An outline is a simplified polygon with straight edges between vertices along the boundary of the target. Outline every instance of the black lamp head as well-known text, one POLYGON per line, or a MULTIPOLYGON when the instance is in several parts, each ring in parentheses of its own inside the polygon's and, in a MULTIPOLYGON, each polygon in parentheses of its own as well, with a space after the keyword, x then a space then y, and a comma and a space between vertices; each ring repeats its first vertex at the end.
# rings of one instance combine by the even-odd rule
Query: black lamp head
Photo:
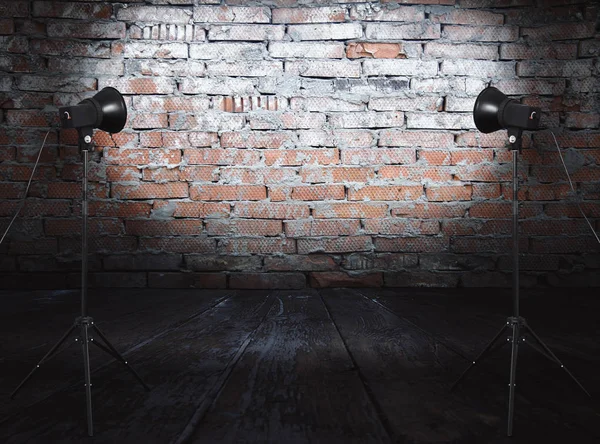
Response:
POLYGON ((97 128, 110 133, 118 133, 124 128, 127 118, 127 110, 123 97, 115 88, 109 87, 105 87, 92 98, 85 99, 75 106, 59 108, 62 128, 97 128))
POLYGON ((513 99, 510 99, 500 91, 493 87, 488 87, 481 92, 477 98, 473 110, 473 114, 476 127, 483 133, 490 133, 502 129, 522 129, 533 130, 539 128, 541 113, 540 108, 527 106, 520 103, 513 99))

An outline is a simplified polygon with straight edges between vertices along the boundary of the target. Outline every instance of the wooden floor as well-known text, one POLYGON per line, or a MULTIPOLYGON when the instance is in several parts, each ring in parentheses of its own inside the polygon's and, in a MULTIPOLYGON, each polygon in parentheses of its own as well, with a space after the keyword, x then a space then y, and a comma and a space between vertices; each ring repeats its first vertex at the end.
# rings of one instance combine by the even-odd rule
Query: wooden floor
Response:
POLYGON ((0 442, 5 443, 428 443, 600 443, 600 301, 593 290, 523 291, 520 314, 592 394, 589 400, 563 370, 529 346, 520 346, 514 436, 508 440, 506 432, 510 347, 503 347, 480 363, 452 393, 450 385, 504 324, 511 313, 511 290, 465 289, 442 290, 414 289, 381 290, 343 289, 291 291, 138 290, 92 291, 90 297, 90 313, 104 333, 153 390, 148 392, 116 361, 96 347, 91 349, 95 437, 87 438, 82 355, 73 335, 67 348, 40 369, 13 401, 9 394, 74 321, 79 309, 77 291, 0 292, 0 442))

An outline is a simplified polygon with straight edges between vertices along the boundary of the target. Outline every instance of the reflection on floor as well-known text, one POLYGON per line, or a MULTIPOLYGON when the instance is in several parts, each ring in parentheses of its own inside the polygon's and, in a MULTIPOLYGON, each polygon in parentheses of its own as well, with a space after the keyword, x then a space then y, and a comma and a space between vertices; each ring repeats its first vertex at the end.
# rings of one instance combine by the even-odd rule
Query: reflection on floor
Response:
POLYGON ((0 292, 0 443, 90 442, 99 443, 391 443, 493 443, 600 442, 600 380, 600 325, 597 321, 600 303, 593 291, 523 291, 521 314, 593 396, 590 401, 562 369, 528 346, 521 346, 519 353, 514 437, 507 439, 506 432, 510 347, 503 347, 478 365, 453 393, 448 388, 511 315, 511 290, 467 289, 343 289, 294 291, 168 290, 94 290, 90 296, 90 314, 108 338, 153 389, 147 393, 124 367, 98 348, 90 349, 95 438, 87 437, 82 355, 72 336, 63 350, 39 370, 12 402, 7 396, 69 327, 78 313, 79 294, 72 291, 0 292))

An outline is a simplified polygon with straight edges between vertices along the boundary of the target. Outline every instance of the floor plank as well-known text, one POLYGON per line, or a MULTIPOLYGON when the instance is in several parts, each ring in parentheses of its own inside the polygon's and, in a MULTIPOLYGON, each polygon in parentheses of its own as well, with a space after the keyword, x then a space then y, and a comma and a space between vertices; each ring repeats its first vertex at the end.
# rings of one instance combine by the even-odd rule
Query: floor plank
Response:
MULTIPOLYGON (((114 363, 93 375, 96 435, 93 442, 168 442, 177 437, 196 408, 198 401, 210 388, 224 370, 246 336, 257 327, 267 310, 268 292, 250 292, 223 301, 212 309, 134 351, 127 359, 153 389, 150 393, 145 392, 121 366, 114 363)), ((64 443, 79 442, 85 434, 84 387, 71 387, 25 409, 0 426, 0 441, 10 443, 43 442, 59 442, 64 443)))
POLYGON ((245 442, 294 443, 364 443, 389 442, 389 438, 354 369, 342 341, 318 295, 312 289, 298 292, 279 292, 269 313, 233 372, 229 380, 189 441, 196 443, 217 442, 222 443, 245 442))

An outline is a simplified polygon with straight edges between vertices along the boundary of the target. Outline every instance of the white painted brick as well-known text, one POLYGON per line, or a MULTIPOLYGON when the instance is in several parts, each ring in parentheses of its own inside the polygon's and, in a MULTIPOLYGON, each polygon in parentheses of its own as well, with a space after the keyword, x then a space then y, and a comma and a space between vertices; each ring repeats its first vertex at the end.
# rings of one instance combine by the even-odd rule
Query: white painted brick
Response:
POLYGON ((467 44, 428 42, 425 45, 424 55, 428 56, 446 59, 447 58, 469 59, 498 60, 498 45, 480 44, 467 44))
POLYGON ((396 22, 422 22, 425 18, 424 8, 419 6, 404 6, 392 9, 393 8, 382 8, 380 5, 374 6, 370 4, 359 4, 351 7, 350 14, 351 20, 373 21, 396 22))
POLYGON ((273 76, 283 72, 283 62, 275 61, 240 61, 236 62, 207 62, 207 74, 215 76, 246 77, 252 77, 273 76))
POLYGON ((80 73, 98 75, 124 75, 124 66, 123 61, 116 59, 105 60, 88 58, 84 59, 76 58, 50 58, 48 61, 48 68, 50 72, 57 73, 80 73))
POLYGON ((255 93, 253 81, 251 79, 233 78, 223 78, 219 79, 211 78, 183 78, 180 87, 181 92, 188 94, 209 94, 232 95, 251 95, 255 93))
POLYGON ((456 60, 446 60, 442 62, 441 69, 441 73, 445 75, 462 75, 474 77, 505 78, 513 78, 516 74, 516 62, 505 62, 483 61, 458 59, 456 60))
POLYGON ((362 27, 359 23, 343 23, 339 24, 317 24, 295 25, 290 25, 288 28, 288 32, 292 39, 296 41, 317 40, 343 40, 360 38, 363 34, 362 27))
POLYGON ((186 130, 213 131, 233 131, 242 129, 245 124, 245 119, 244 115, 237 114, 206 111, 198 113, 191 117, 185 114, 169 114, 169 126, 171 129, 186 130))
POLYGON ((467 97, 469 98, 450 96, 446 96, 446 103, 445 110, 451 112, 472 112, 476 98, 474 97, 467 97))
POLYGON ((343 43, 339 42, 306 43, 302 42, 274 42, 269 45, 269 53, 271 57, 278 58, 343 58, 345 53, 345 47, 343 43))
POLYGON ((270 23, 270 9, 266 7, 223 6, 194 6, 193 17, 195 22, 206 23, 270 23))
POLYGON ((277 8, 273 10, 272 21, 274 23, 318 23, 341 22, 345 21, 346 8, 339 6, 322 6, 320 7, 296 8, 277 8))
POLYGON ((369 101, 369 109, 377 111, 436 111, 439 103, 443 100, 441 96, 437 95, 432 96, 412 97, 372 97, 369 101))
POLYGON ((333 78, 348 77, 356 78, 360 76, 360 62, 355 61, 337 60, 326 61, 316 60, 301 60, 297 61, 290 61, 285 63, 285 69, 286 73, 308 77, 329 77, 333 78))
POLYGON ((124 57, 129 58, 161 58, 165 59, 174 58, 188 58, 188 45, 184 43, 152 43, 132 42, 124 43, 124 57))
POLYGON ((321 111, 325 112, 329 111, 344 112, 362 111, 366 109, 366 105, 363 103, 358 101, 352 102, 347 100, 331 98, 332 97, 310 97, 306 98, 300 97, 295 97, 290 100, 290 107, 294 110, 317 111, 321 111))
POLYGON ((119 9, 117 13, 117 20, 121 21, 136 22, 166 23, 185 24, 190 23, 193 11, 189 8, 175 8, 167 6, 158 6, 128 5, 127 7, 119 9))
POLYGON ((411 76, 436 76, 438 72, 438 62, 433 60, 425 61, 406 59, 369 59, 363 61, 363 70, 365 75, 372 76, 388 75, 411 76))
POLYGON ((396 77, 395 78, 379 77, 370 77, 372 78, 352 79, 347 79, 339 78, 334 80, 334 87, 336 92, 374 96, 382 95, 391 96, 403 95, 409 87, 409 79, 396 77))
POLYGON ((35 91, 68 92, 80 92, 93 90, 97 89, 97 82, 95 78, 88 78, 76 76, 56 76, 52 77, 31 75, 24 75, 17 78, 16 82, 17 86, 20 90, 35 91))
POLYGON ((346 128, 373 128, 396 127, 400 127, 404 125, 404 112, 384 112, 366 111, 364 112, 350 112, 331 115, 329 121, 333 127, 346 128))
POLYGON ((227 41, 254 41, 277 40, 283 40, 285 33, 285 27, 282 25, 215 25, 210 28, 208 32, 208 40, 227 41))
POLYGON ((196 43, 190 44, 190 58, 195 59, 202 59, 206 60, 215 59, 244 60, 250 60, 263 59, 266 53, 264 44, 260 43, 225 43, 211 42, 209 43, 196 43))
POLYGON ((445 113, 406 113, 407 119, 407 128, 412 129, 468 129, 475 128, 472 113, 465 114, 445 113))
POLYGON ((426 22, 420 22, 422 23, 400 24, 374 23, 370 23, 366 25, 366 36, 368 39, 391 40, 407 40, 436 39, 440 38, 441 32, 441 28, 439 24, 434 24, 426 22))
POLYGON ((163 61, 152 59, 131 59, 125 61, 125 66, 126 72, 133 75, 154 76, 203 76, 205 73, 205 67, 203 62, 192 60, 163 61))
POLYGON ((424 92, 435 93, 457 91, 465 91, 465 78, 433 78, 425 79, 413 78, 411 81, 411 90, 418 92, 424 92))

